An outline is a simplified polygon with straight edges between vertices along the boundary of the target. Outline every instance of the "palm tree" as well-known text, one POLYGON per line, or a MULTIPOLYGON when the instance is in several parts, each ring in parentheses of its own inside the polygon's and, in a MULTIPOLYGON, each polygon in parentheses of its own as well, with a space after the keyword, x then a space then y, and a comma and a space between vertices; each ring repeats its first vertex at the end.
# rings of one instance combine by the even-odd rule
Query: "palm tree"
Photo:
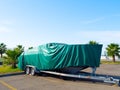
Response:
POLYGON ((97 42, 92 40, 88 42, 90 43, 89 44, 93 45, 100 44, 97 42))
POLYGON ((3 55, 7 49, 5 44, 4 43, 0 43, 0 54, 2 59, 3 55))
POLYGON ((24 47, 21 45, 17 45, 17 47, 13 49, 18 53, 17 58, 23 51, 24 53, 24 47))
POLYGON ((115 56, 120 56, 120 48, 118 44, 112 43, 108 45, 106 49, 107 51, 108 56, 112 56, 113 60, 114 63, 115 61, 115 56))
POLYGON ((18 56, 24 51, 24 47, 23 49, 22 45, 18 45, 16 48, 12 49, 8 49, 6 52, 7 57, 4 58, 10 62, 10 64, 12 64, 12 68, 16 68, 17 60, 18 56))
POLYGON ((33 47, 29 47, 28 49, 33 49, 33 47))

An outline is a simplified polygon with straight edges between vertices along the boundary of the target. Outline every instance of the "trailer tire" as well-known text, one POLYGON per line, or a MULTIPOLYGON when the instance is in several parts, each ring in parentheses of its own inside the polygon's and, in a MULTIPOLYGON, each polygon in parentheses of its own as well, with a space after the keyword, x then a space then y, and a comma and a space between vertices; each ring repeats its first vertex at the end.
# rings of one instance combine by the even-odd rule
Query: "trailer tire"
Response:
POLYGON ((28 67, 26 67, 25 72, 28 76, 30 73, 30 68, 28 67))
POLYGON ((35 68, 31 68, 31 73, 30 73, 33 77, 35 74, 35 68))

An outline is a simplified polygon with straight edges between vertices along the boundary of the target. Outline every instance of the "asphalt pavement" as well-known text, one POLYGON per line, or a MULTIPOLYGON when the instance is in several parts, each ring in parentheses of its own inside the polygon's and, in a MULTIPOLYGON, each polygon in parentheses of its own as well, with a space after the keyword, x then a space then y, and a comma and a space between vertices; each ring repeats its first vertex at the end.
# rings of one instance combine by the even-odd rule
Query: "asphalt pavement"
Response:
MULTIPOLYGON (((55 77, 48 75, 41 76, 39 75, 34 76, 28 75, 26 75, 22 73, 20 74, 15 74, 11 75, 3 76, 0 77, 0 90, 68 90, 66 89, 71 90, 120 90, 120 87, 119 87, 115 85, 108 84, 102 83, 93 82, 81 80, 63 80, 63 79, 59 77, 55 77)), ((96 74, 107 75, 111 75, 113 76, 120 77, 120 65, 109 65, 106 64, 102 65, 97 69, 96 74)), ((84 71, 89 72, 92 70, 89 68, 84 71)))

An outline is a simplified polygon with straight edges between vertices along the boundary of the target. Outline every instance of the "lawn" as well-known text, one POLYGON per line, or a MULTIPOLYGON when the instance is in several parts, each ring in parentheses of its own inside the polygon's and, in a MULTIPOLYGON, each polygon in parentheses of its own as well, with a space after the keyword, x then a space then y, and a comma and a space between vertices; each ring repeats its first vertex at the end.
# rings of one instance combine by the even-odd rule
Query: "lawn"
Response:
POLYGON ((13 69, 12 67, 7 65, 2 65, 4 66, 0 66, 0 74, 2 74, 14 72, 20 72, 22 71, 18 68, 13 69))
POLYGON ((101 60, 101 64, 120 64, 120 61, 116 61, 116 62, 111 61, 101 60))

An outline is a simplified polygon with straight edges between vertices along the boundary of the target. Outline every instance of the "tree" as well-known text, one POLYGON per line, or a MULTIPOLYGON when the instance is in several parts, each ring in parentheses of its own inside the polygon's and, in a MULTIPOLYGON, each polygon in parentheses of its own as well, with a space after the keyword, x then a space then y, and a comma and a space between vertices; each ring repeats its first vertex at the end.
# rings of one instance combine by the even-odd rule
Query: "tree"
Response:
POLYGON ((12 49, 8 49, 6 52, 7 57, 4 58, 7 59, 10 63, 11 65, 12 63, 12 68, 16 68, 17 60, 17 59, 19 56, 24 50, 25 49, 21 46, 23 45, 18 45, 16 48, 12 49))
POLYGON ((92 40, 88 42, 90 43, 89 44, 93 45, 100 44, 97 42, 92 40))
POLYGON ((33 47, 29 47, 28 49, 33 49, 33 47))
POLYGON ((0 43, 0 54, 2 59, 3 55, 7 49, 5 44, 4 43, 0 43))
POLYGON ((107 51, 108 56, 112 56, 113 60, 114 63, 115 61, 115 56, 120 56, 120 48, 118 44, 112 43, 108 45, 106 49, 107 51))

